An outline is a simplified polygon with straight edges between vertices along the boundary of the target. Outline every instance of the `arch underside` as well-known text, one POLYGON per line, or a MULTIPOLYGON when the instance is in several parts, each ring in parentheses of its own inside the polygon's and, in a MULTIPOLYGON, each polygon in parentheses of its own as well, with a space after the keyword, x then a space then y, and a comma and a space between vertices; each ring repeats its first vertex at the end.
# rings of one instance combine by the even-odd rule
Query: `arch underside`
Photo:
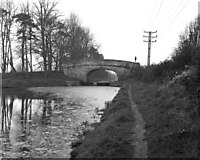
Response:
POLYGON ((118 81, 118 76, 116 72, 116 71, 110 69, 104 68, 96 68, 94 69, 93 69, 87 72, 86 77, 86 81, 89 82, 109 82, 118 81))
POLYGON ((130 73, 130 69, 124 68, 125 67, 111 66, 94 66, 96 67, 92 66, 94 67, 89 68, 86 73, 86 77, 85 78, 87 82, 88 78, 87 80, 88 74, 89 74, 94 71, 104 69, 102 70, 107 70, 112 71, 116 74, 117 78, 117 80, 124 79, 122 78, 128 77, 126 76, 130 73))

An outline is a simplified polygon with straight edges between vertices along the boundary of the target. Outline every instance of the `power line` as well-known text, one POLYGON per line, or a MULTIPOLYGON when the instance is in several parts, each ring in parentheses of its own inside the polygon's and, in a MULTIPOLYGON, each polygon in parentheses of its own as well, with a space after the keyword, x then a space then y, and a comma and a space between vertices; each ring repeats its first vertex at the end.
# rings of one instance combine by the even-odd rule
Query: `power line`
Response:
MULTIPOLYGON (((176 2, 172 2, 170 7, 168 8, 172 8, 172 7, 172 6, 175 6, 173 9, 175 9, 171 12, 170 17, 168 20, 169 22, 174 16, 174 14, 175 16, 180 9, 181 9, 181 5, 183 4, 183 5, 185 4, 181 1, 179 1, 178 4, 178 6, 176 6, 174 5, 176 4, 174 3, 176 2)), ((186 2, 188 0, 184 1, 186 2)))
POLYGON ((151 14, 149 14, 149 20, 152 20, 150 21, 149 21, 149 25, 150 27, 150 24, 152 28, 153 21, 153 17, 155 17, 156 10, 158 2, 158 0, 154 0, 154 3, 152 8, 151 9, 151 14), (150 23, 151 21, 151 24, 150 23))
POLYGON ((154 17, 154 13, 158 2, 158 0, 154 0, 154 2, 150 10, 150 13, 148 15, 148 26, 151 27, 150 25, 152 25, 152 17, 154 17))
POLYGON ((189 2, 191 0, 188 0, 185 4, 179 11, 172 20, 172 22, 171 20, 169 26, 173 23, 180 14, 185 8, 189 2))
POLYGON ((163 32, 163 35, 162 36, 166 33, 169 28, 174 22, 181 13, 185 8, 189 2, 191 0, 189 0, 185 1, 185 2, 182 6, 181 8, 180 6, 178 10, 176 10, 175 14, 176 12, 175 16, 172 17, 171 15, 171 17, 168 24, 166 28, 163 32))
POLYGON ((156 13, 156 15, 153 21, 152 26, 153 26, 156 21, 159 14, 161 8, 163 4, 164 0, 162 0, 158 9, 156 13))
POLYGON ((145 31, 143 32, 148 34, 148 36, 144 35, 143 36, 144 38, 148 38, 148 40, 146 41, 147 40, 143 40, 144 42, 148 42, 148 52, 147 65, 149 66, 150 65, 150 61, 151 49, 151 44, 157 41, 157 40, 152 41, 152 39, 157 38, 157 34, 156 36, 152 36, 152 34, 157 33, 157 31, 154 32, 150 31, 145 31))
POLYGON ((180 4, 184 4, 183 3, 179 1, 178 6, 174 3, 176 2, 171 3, 170 7, 169 7, 171 10, 171 13, 170 11, 171 14, 168 13, 168 15, 170 15, 168 19, 168 21, 165 17, 165 22, 167 22, 163 24, 161 28, 166 27, 166 24, 169 24, 169 21, 170 23, 173 18, 175 14, 176 15, 181 8, 183 6, 180 4), (171 8, 173 7, 171 6, 174 6, 172 10, 171 8))

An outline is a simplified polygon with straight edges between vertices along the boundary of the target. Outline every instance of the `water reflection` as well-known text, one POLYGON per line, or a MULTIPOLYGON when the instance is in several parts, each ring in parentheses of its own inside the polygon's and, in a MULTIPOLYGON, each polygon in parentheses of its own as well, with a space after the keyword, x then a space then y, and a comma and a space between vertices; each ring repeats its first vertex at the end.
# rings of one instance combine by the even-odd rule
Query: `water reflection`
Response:
POLYGON ((32 118, 36 120, 36 122, 39 121, 44 125, 50 124, 50 118, 52 111, 52 100, 48 100, 42 99, 44 100, 32 99, 23 99, 25 98, 19 99, 15 99, 12 97, 8 97, 2 96, 1 101, 1 127, 1 133, 4 134, 9 134, 11 129, 12 128, 17 127, 15 126, 15 122, 20 121, 21 126, 17 126, 23 131, 27 133, 28 133, 32 122, 32 118), (13 113, 14 115, 13 119, 12 120, 13 113), (14 119, 16 120, 14 123, 13 121, 14 119))
POLYGON ((1 102, 0 113, 0 141, 2 142, 0 145, 0 157, 15 157, 19 155, 22 156, 24 151, 28 152, 30 150, 29 148, 25 146, 30 146, 31 141, 30 141, 29 137, 31 133, 31 130, 33 130, 39 125, 43 126, 43 127, 48 125, 51 124, 51 119, 50 119, 52 112, 54 101, 46 99, 37 99, 25 98, 19 99, 15 97, 11 97, 3 95, 0 98, 1 102))
POLYGON ((11 124, 12 114, 13 108, 14 98, 7 99, 3 96, 1 100, 2 111, 1 114, 2 119, 0 120, 2 121, 1 124, 1 132, 7 134, 9 134, 11 124))
POLYGON ((114 95, 116 95, 118 88, 104 87, 39 87, 30 89, 37 95, 37 93, 44 94, 43 99, 33 99, 30 95, 20 94, 14 94, 13 91, 4 93, 0 98, 1 102, 0 109, 0 159, 2 158, 70 158, 71 144, 84 129, 86 125, 94 122, 99 121, 100 115, 99 109, 103 109, 105 101, 109 101, 113 99, 114 95), (51 99, 47 96, 51 93, 58 98, 51 99), (19 95, 20 98, 16 97, 19 95))
POLYGON ((0 158, 21 158, 19 157, 28 158, 65 158, 70 158, 71 143, 84 128, 85 127, 82 122, 88 122, 99 118, 95 116, 95 108, 90 105, 83 105, 84 103, 76 98, 74 101, 70 98, 66 98, 68 97, 53 100, 51 99, 41 99, 23 98, 19 98, 12 96, 7 96, 3 95, 1 98, 0 115, 0 158))

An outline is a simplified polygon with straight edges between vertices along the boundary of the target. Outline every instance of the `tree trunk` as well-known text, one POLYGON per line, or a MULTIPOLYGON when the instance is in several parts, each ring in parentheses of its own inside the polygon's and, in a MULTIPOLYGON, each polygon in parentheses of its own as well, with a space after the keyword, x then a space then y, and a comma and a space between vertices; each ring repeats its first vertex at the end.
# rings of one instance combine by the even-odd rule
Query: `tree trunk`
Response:
MULTIPOLYGON (((44 67, 44 71, 46 72, 47 71, 47 65, 46 56, 47 52, 46 54, 45 41, 45 30, 43 13, 43 7, 41 3, 40 6, 40 12, 41 18, 40 16, 41 20, 41 31, 42 45, 42 55, 44 62, 43 61, 44 67)), ((45 75, 47 74, 45 72, 45 75)))
POLYGON ((24 70, 24 65, 25 67, 24 62, 24 41, 22 39, 22 47, 21 45, 22 49, 21 61, 22 63, 22 73, 24 70))
POLYGON ((32 66, 32 39, 31 41, 32 35, 32 30, 30 26, 29 31, 30 40, 29 43, 30 43, 29 46, 30 62, 30 72, 32 72, 33 71, 32 66))
POLYGON ((2 35, 2 65, 1 63, 2 67, 1 65, 2 73, 5 73, 5 63, 6 65, 5 56, 4 43, 4 39, 2 35))
POLYGON ((51 34, 49 37, 49 45, 48 52, 49 50, 48 59, 48 67, 49 71, 52 71, 52 47, 51 34))
POLYGON ((24 54, 25 46, 25 28, 23 28, 22 39, 22 44, 21 49, 22 53, 21 57, 22 65, 22 72, 26 71, 24 70, 25 66, 25 61, 24 57, 25 53, 24 54))
POLYGON ((59 71, 62 71, 62 53, 60 51, 59 56, 59 71))
POLYGON ((1 67, 2 73, 5 73, 5 62, 6 64, 5 57, 5 31, 3 29, 4 24, 3 23, 3 18, 2 16, 1 25, 1 32, 2 46, 2 62, 1 67))
POLYGON ((11 72, 16 72, 16 69, 14 68, 13 59, 12 53, 11 42, 9 38, 9 48, 10 56, 10 60, 9 60, 11 68, 11 72))
POLYGON ((25 39, 25 50, 26 64, 26 72, 28 72, 28 52, 27 45, 27 41, 25 39))
POLYGON ((33 70, 33 67, 32 64, 33 66, 32 61, 32 43, 30 39, 30 47, 29 45, 30 49, 30 72, 34 71, 33 70))
POLYGON ((5 51, 4 49, 5 53, 5 66, 4 64, 5 68, 5 72, 8 71, 9 55, 8 54, 8 41, 9 43, 8 38, 8 34, 9 36, 8 29, 8 25, 6 25, 5 28, 5 51))
POLYGON ((58 61, 55 61, 55 71, 59 70, 58 69, 58 61))
POLYGON ((48 36, 46 35, 45 39, 46 37, 45 42, 46 47, 45 50, 46 48, 46 52, 47 64, 47 69, 49 72, 49 47, 48 40, 48 36))

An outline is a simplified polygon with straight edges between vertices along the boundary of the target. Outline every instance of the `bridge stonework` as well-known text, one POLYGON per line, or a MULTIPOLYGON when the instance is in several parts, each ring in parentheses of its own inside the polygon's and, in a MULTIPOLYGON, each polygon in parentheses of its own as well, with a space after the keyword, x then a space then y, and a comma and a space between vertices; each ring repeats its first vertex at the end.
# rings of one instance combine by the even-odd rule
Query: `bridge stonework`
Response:
POLYGON ((85 82, 87 82, 87 77, 89 73, 95 70, 100 69, 105 69, 113 71, 117 74, 118 80, 122 80, 126 78, 130 75, 130 73, 134 71, 134 69, 135 69, 140 66, 139 63, 136 63, 127 61, 115 60, 105 59, 103 60, 85 60, 70 62, 66 62, 63 66, 63 71, 66 76, 85 82))

